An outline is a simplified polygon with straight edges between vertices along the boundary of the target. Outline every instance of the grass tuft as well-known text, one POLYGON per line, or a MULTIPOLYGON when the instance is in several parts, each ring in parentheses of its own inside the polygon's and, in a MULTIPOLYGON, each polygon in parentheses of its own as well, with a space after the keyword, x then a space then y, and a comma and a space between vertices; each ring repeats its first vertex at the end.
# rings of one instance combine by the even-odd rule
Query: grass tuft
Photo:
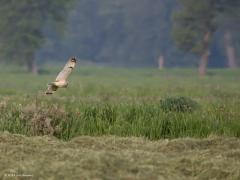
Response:
POLYGON ((195 110, 199 107, 197 103, 193 100, 187 97, 169 97, 165 99, 160 101, 160 105, 162 110, 166 112, 171 112, 169 111, 178 112, 191 112, 195 110))

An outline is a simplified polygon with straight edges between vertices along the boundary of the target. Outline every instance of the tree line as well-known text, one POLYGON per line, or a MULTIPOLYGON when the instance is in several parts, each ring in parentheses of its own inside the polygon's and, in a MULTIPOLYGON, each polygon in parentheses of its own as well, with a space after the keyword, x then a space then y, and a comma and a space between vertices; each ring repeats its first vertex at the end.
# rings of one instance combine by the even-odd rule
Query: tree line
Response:
POLYGON ((63 0, 43 0, 39 1, 33 0, 23 0, 19 1, 15 0, 0 0, 0 5, 0 61, 5 61, 9 63, 14 63, 26 66, 31 73, 37 73, 35 61, 35 55, 38 49, 43 45, 46 40, 43 30, 45 25, 49 25, 54 28, 56 33, 62 34, 64 30, 67 18, 67 14, 73 2, 72 0, 67 1, 63 0))
POLYGON ((36 72, 36 60, 40 62, 44 59, 64 59, 69 56, 75 55, 80 58, 94 62, 122 66, 143 67, 147 66, 163 68, 164 66, 168 67, 179 66, 198 66, 201 77, 206 73, 206 69, 209 64, 215 67, 226 66, 230 68, 236 68, 239 62, 238 60, 240 49, 240 41, 238 33, 240 28, 239 21, 240 12, 239 14, 240 3, 236 0, 203 0, 199 1, 191 0, 114 0, 73 0, 69 1, 59 0, 43 0, 39 1, 31 0, 1 0, 0 5, 0 61, 4 61, 21 64, 27 66, 30 72, 36 72))
POLYGON ((206 74, 206 70, 211 53, 211 46, 214 42, 213 43, 213 38, 217 31, 221 33, 219 37, 222 43, 222 49, 219 48, 220 51, 225 51, 225 55, 228 62, 228 68, 236 68, 237 66, 236 50, 239 45, 239 36, 237 32, 239 29, 239 20, 240 14, 239 12, 240 2, 236 0, 203 0, 199 1, 189 0, 180 0, 182 5, 182 9, 178 12, 174 12, 174 22, 173 35, 176 43, 179 48, 187 52, 195 53, 199 58, 199 72, 200 76, 204 76, 206 74))

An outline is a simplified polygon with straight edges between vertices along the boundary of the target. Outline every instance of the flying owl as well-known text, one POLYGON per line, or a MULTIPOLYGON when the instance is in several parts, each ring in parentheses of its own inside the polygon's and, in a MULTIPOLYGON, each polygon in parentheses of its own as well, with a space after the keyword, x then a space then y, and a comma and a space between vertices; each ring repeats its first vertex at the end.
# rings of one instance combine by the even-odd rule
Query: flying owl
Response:
POLYGON ((70 58, 62 70, 58 75, 56 78, 57 79, 53 82, 48 84, 48 89, 47 87, 46 95, 50 95, 57 91, 58 88, 66 88, 68 85, 67 79, 71 73, 74 68, 76 64, 76 60, 77 61, 75 57, 71 58, 70 58))

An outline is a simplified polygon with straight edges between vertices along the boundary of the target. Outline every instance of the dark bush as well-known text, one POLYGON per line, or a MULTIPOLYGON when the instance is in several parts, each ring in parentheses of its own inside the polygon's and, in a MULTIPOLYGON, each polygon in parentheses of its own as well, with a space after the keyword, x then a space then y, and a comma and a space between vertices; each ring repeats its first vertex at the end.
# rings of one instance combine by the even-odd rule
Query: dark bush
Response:
POLYGON ((160 101, 160 106, 163 111, 168 112, 172 111, 175 112, 191 112, 195 110, 198 106, 197 102, 196 102, 189 98, 185 97, 169 97, 165 99, 160 101))

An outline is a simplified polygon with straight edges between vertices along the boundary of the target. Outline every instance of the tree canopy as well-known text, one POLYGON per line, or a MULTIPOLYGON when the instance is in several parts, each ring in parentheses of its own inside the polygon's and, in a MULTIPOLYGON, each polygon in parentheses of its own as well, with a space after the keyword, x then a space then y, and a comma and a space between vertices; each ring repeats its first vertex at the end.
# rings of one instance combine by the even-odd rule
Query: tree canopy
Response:
POLYGON ((42 49, 40 55, 47 59, 57 59, 74 54, 80 58, 92 61, 93 62, 106 63, 115 65, 139 67, 140 66, 156 66, 158 57, 163 54, 166 58, 166 62, 167 66, 184 65, 183 61, 179 63, 179 57, 186 57, 177 49, 171 36, 171 30, 172 26, 171 15, 177 5, 176 0, 156 0, 152 1, 144 0, 138 1, 140 0, 118 0, 114 1, 110 0, 104 0, 100 1, 96 0, 78 0, 69 18, 69 28, 66 32, 65 40, 61 41, 54 35, 48 32, 51 42, 42 49), (54 52, 63 52, 57 54, 54 52))
POLYGON ((60 34, 64 28, 64 24, 70 3, 70 1, 58 0, 43 0, 39 1, 33 0, 23 0, 19 1, 15 0, 1 0, 0 3, 0 45, 1 59, 8 62, 14 62, 22 64, 26 64, 32 71, 36 51, 39 49, 44 42, 43 30, 46 23, 51 22, 50 24, 55 27, 56 31, 60 34))
POLYGON ((19 1, 13 0, 1 0, 0 5, 0 53, 0 61, 4 61, 27 65, 31 70, 35 60, 41 61, 46 60, 63 60, 71 56, 76 56, 82 59, 97 63, 126 66, 157 66, 159 59, 164 59, 165 65, 169 67, 178 66, 195 66, 200 63, 203 56, 210 59, 210 65, 215 67, 224 66, 235 66, 235 64, 239 64, 238 59, 240 50, 239 21, 239 11, 240 3, 235 0, 203 0, 199 1, 191 0, 108 0, 73 0, 69 1, 59 0, 43 0, 39 1, 31 0, 23 0, 19 1), (234 63, 229 63, 231 58, 234 63))
MULTIPOLYGON (((213 0, 204 0, 200 1, 190 0, 180 0, 181 4, 181 10, 174 13, 173 17, 174 21, 173 35, 175 40, 178 47, 186 52, 190 52, 195 53, 201 56, 200 65, 199 70, 201 75, 205 74, 206 69, 208 62, 208 58, 211 53, 211 46, 213 38, 218 30, 222 35, 217 37, 225 38, 225 44, 226 52, 229 61, 235 61, 235 51, 232 45, 232 34, 235 28, 233 25, 237 22, 231 21, 240 13, 238 13, 240 5, 239 1, 213 0), (221 30, 226 29, 221 32, 221 30)), ((233 62, 232 65, 237 63, 233 62)), ((217 41, 218 44, 221 41, 217 41)))

